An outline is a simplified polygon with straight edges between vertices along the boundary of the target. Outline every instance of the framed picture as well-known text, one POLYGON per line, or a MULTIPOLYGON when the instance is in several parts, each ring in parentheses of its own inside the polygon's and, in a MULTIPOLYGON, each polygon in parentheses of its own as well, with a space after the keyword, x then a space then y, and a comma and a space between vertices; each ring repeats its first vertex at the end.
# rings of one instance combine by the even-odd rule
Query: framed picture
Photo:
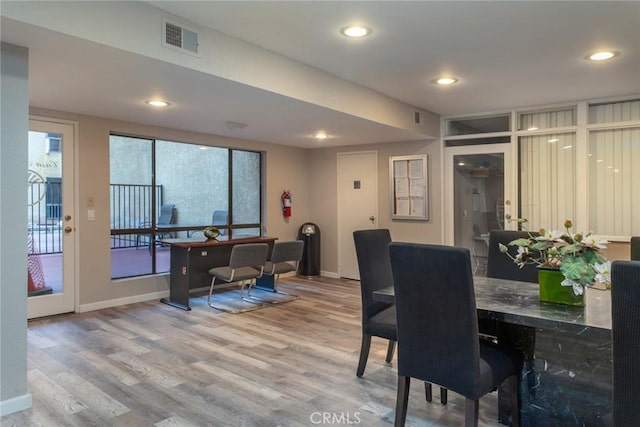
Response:
POLYGON ((428 220, 428 171, 427 154, 423 155, 398 156, 389 158, 389 170, 391 215, 392 219, 428 220))

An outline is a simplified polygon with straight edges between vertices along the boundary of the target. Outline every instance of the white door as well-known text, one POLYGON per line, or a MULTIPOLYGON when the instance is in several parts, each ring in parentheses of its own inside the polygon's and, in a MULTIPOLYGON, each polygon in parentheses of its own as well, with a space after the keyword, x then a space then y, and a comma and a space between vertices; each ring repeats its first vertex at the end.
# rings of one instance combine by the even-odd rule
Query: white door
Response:
POLYGON ((353 231, 376 228, 378 213, 378 158, 377 151, 368 151, 364 152, 338 153, 338 273, 340 277, 360 280, 359 272, 355 250, 353 235, 353 231))
POLYGON ((517 210, 513 204, 511 174, 513 165, 510 153, 510 143, 449 147, 445 148, 445 176, 446 181, 445 194, 449 195, 445 199, 445 240, 446 244, 468 248, 471 252, 474 274, 482 275, 486 266, 488 243, 488 233, 495 229, 514 229, 507 219, 517 210))
POLYGON ((28 237, 28 317, 33 318, 75 311, 75 221, 74 168, 74 124, 38 120, 30 120, 28 148, 28 237))

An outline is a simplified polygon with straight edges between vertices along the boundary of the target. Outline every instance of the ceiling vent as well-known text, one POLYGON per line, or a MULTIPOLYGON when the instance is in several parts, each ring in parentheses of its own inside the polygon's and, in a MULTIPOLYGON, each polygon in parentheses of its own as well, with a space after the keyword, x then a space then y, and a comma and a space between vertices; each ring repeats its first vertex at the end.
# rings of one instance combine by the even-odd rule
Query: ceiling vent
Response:
POLYGON ((174 22, 164 21, 163 45, 175 49, 188 53, 198 55, 198 34, 174 22))

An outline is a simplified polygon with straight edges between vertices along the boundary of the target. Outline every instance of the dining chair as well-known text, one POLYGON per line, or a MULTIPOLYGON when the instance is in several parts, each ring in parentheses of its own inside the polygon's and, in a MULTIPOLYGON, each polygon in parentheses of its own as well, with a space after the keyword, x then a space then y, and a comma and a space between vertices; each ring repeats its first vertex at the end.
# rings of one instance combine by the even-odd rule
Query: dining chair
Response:
MULTIPOLYGON (((377 337, 389 340, 386 357, 387 364, 392 361, 397 340, 396 325, 396 312, 394 304, 380 302, 373 299, 373 292, 393 285, 393 279, 388 249, 391 239, 389 229, 371 229, 353 232, 355 246, 360 278, 362 314, 362 339, 359 360, 356 373, 357 377, 362 377, 366 368, 372 337, 377 337)), ((425 394, 427 402, 432 400, 432 393, 431 384, 425 382, 425 394)), ((441 403, 446 404, 447 400, 447 390, 443 388, 441 392, 441 403)))
POLYGON ((617 427, 636 425, 640 422, 640 407, 637 402, 637 397, 640 393, 640 367, 637 351, 640 347, 640 261, 613 261, 611 268, 611 297, 612 331, 613 387, 613 425, 617 427))
POLYGON ((630 258, 631 260, 640 261, 640 236, 633 236, 631 237, 630 246, 630 258))
MULTIPOLYGON (((291 295, 289 294, 278 290, 277 287, 279 276, 284 273, 293 272, 297 271, 298 264, 302 257, 304 246, 304 242, 300 240, 291 241, 275 242, 272 250, 271 259, 265 263, 264 274, 269 276, 273 276, 274 282, 273 286, 274 292, 285 295, 291 295)), ((279 301, 274 299, 273 303, 277 303, 279 301)))
POLYGON ((231 251, 229 265, 213 268, 208 271, 212 278, 210 289, 207 302, 210 307, 220 310, 233 313, 237 313, 245 311, 249 311, 264 305, 251 299, 251 287, 255 282, 256 279, 262 276, 269 248, 269 245, 265 243, 248 243, 234 245, 231 251), (212 302, 212 294, 217 280, 228 283, 235 282, 239 282, 241 287, 240 292, 240 299, 253 305, 252 306, 239 308, 235 308, 212 302), (244 290, 248 281, 248 286, 247 297, 244 296, 244 290))
POLYGON ((507 230, 494 230, 489 233, 489 241, 486 277, 535 283, 538 283, 538 272, 535 264, 527 264, 522 267, 518 267, 509 256, 501 252, 499 246, 501 244, 507 246, 510 254, 515 257, 517 253, 517 247, 508 245, 511 241, 522 238, 528 238, 532 236, 538 236, 540 233, 534 232, 507 230))
POLYGON ((512 425, 517 426, 519 422, 518 393, 522 359, 519 353, 486 340, 479 339, 474 287, 469 249, 447 246, 407 243, 390 243, 389 248, 396 302, 398 350, 398 381, 395 426, 405 426, 411 377, 442 386, 465 397, 465 426, 477 426, 479 398, 497 388, 506 378, 510 381, 512 425))
MULTIPOLYGON (((514 257, 517 255, 517 247, 508 245, 514 240, 539 235, 539 233, 535 232, 508 230, 492 230, 489 234, 487 260, 486 277, 499 279, 538 283, 538 273, 536 265, 532 264, 527 264, 522 267, 518 267, 510 257, 500 251, 500 244, 505 245, 508 249, 509 254, 514 257)), ((496 339, 497 331, 496 321, 489 319, 479 319, 479 331, 481 335, 491 339, 496 339)))

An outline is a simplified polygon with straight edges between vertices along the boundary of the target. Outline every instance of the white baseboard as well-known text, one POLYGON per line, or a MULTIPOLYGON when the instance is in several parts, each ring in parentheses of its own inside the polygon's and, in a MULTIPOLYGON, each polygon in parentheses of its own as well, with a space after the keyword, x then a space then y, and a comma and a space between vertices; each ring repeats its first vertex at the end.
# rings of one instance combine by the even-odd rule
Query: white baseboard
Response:
POLYGON ((9 399, 0 401, 0 416, 3 416, 18 412, 32 407, 32 396, 30 393, 26 393, 26 394, 9 399))
POLYGON ((326 277, 337 279, 340 278, 338 274, 336 272, 322 271, 321 272, 321 276, 326 277))
POLYGON ((134 303, 150 301, 151 300, 158 300, 169 297, 169 290, 165 291, 162 291, 139 295, 102 301, 94 303, 84 304, 80 305, 78 312, 86 312, 125 305, 134 303))

